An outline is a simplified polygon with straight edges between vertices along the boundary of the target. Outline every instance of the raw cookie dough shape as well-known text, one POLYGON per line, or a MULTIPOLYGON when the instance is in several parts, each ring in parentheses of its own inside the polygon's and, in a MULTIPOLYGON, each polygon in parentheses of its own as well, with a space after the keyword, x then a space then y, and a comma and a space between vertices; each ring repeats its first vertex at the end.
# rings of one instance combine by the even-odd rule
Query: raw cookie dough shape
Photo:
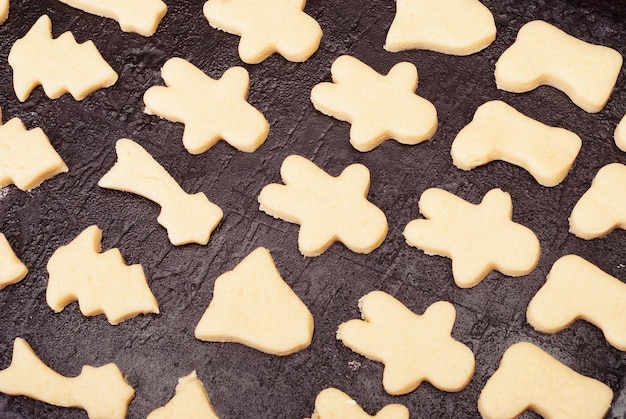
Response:
POLYGON ((144 149, 138 144, 128 139, 119 139, 116 144, 116 149, 118 160, 109 172, 102 177, 98 183, 99 187, 129 192, 142 196, 159 204, 162 209, 157 219, 158 223, 167 229, 169 240, 175 246, 191 243, 207 244, 212 232, 222 219, 223 213, 219 207, 209 201, 202 191, 192 195, 186 193, 161 165, 144 149))
POLYGON ((194 371, 188 375, 179 379, 176 388, 175 395, 166 405, 151 412, 146 419, 198 418, 209 419, 219 419, 212 406, 208 395, 202 382, 197 378, 196 371, 194 371))
POLYGON ((90 419, 122 419, 126 417, 127 408, 134 395, 134 389, 128 385, 118 367, 113 362, 100 367, 83 366, 79 376, 70 378, 62 376, 43 363, 24 339, 16 338, 14 344, 14 350, 11 364, 7 369, 0 371, 0 392, 11 395, 18 396, 22 395, 60 407, 76 407, 84 409, 90 419))
POLYGON ((417 88, 418 80, 417 70, 413 64, 404 62, 395 65, 386 76, 378 73, 364 63, 353 57, 345 55, 336 59, 331 68, 333 82, 317 84, 312 90, 311 99, 316 109, 323 113, 351 123, 350 141, 354 148, 362 152, 370 151, 389 138, 393 138, 403 144, 413 145, 432 138, 437 128, 437 112, 432 103, 414 93, 417 88))
POLYGON ((183 144, 190 154, 201 154, 222 139, 241 151, 254 152, 266 139, 269 132, 269 123, 261 113, 246 101, 249 87, 249 73, 242 67, 230 67, 219 80, 214 80, 186 60, 179 58, 172 58, 166 62, 162 69, 162 76, 167 86, 153 86, 144 93, 145 113, 155 114, 174 122, 184 123, 183 144))
POLYGON ((592 182, 591 186, 579 200, 574 207, 569 219, 570 231, 578 237, 588 240, 604 236, 616 228, 626 229, 626 165, 618 163, 612 163, 601 168, 592 182))
POLYGON ((425 379, 438 389, 451 392, 462 390, 469 382, 474 372, 475 361, 473 353, 467 346, 451 337, 451 333, 456 315, 455 307, 447 301, 434 302, 422 315, 414 314, 400 302, 390 295, 380 291, 373 291, 360 299, 359 304, 363 320, 351 320, 338 326, 337 336, 346 346, 370 359, 384 363, 383 384, 385 390, 392 395, 402 395, 414 391, 425 379))
POLYGON ((626 114, 618 124, 614 133, 614 140, 616 144, 621 150, 626 152, 626 114))
POLYGON ((99 0, 58 0, 63 3, 91 14, 113 19, 117 21, 124 32, 134 32, 144 36, 150 36, 154 34, 157 28, 159 23, 167 11, 167 5, 160 0, 109 0, 105 1, 99 0))
POLYGON ((375 415, 371 416, 364 411, 352 398, 343 392, 335 388, 327 388, 320 392, 316 398, 315 403, 315 411, 310 419, 339 419, 343 418, 350 419, 367 419, 371 418, 378 419, 409 419, 409 411, 405 406, 398 404, 391 404, 384 407, 375 415))
POLYGON ((566 177, 580 150, 582 142, 579 136, 568 130, 549 126, 526 116, 502 101, 491 101, 479 106, 471 123, 462 129, 452 143, 451 153, 454 165, 463 170, 469 170, 495 160, 503 160, 526 169, 541 185, 548 187, 556 186, 566 177))
POLYGON ((495 270, 510 276, 521 276, 530 273, 538 262, 540 251, 540 244, 535 234, 528 228, 512 221, 512 204, 510 195, 499 189, 492 189, 484 197, 481 203, 477 205, 468 202, 443 189, 431 188, 422 193, 419 203, 420 212, 427 218, 410 221, 403 232, 408 244, 422 250, 427 254, 446 256, 452 259, 452 271, 455 282, 459 287, 466 288, 476 286, 490 271, 495 270))
POLYGON ((141 265, 126 265, 119 250, 115 247, 101 254, 102 231, 97 225, 92 225, 79 234, 72 242, 59 248, 54 252, 47 265, 49 276, 46 298, 48 304, 57 314, 73 301, 78 301, 81 312, 86 316, 91 316, 104 313, 110 324, 115 325, 140 313, 159 313, 157 301, 149 288, 141 265))
POLYGON ((610 344, 621 351, 626 351, 626 314, 624 310, 626 306, 626 285, 618 279, 606 273, 581 257, 574 255, 566 255, 556 261, 547 277, 547 281, 532 299, 527 309, 527 320, 537 330, 547 333, 555 333, 561 331, 578 319, 586 320, 600 328, 603 332, 605 337, 610 344))
POLYGON ((5 22, 8 16, 9 12, 9 0, 0 0, 0 24, 5 22))
POLYGON ((281 167, 281 174, 284 184, 271 184, 264 187, 258 198, 261 210, 272 216, 294 223, 300 224, 298 243, 300 252, 306 256, 318 256, 326 250, 336 241, 340 241, 351 250, 358 253, 369 253, 380 246, 387 234, 388 226, 385 214, 377 207, 366 199, 369 188, 369 170, 361 164, 353 164, 348 167, 337 177, 332 177, 306 158, 296 155, 291 155, 285 159, 281 167))
POLYGON ((533 21, 524 25, 520 30, 514 44, 505 51, 496 63, 495 72, 496 85, 500 89, 517 93, 528 92, 541 85, 548 85, 563 91, 577 106, 590 113, 599 112, 607 102, 614 87, 621 68, 623 59, 619 52, 605 46, 595 45, 582 41, 543 21, 533 21))
POLYGON ((51 19, 43 14, 24 37, 16 41, 12 47, 7 59, 13 70, 13 82, 15 93, 20 101, 24 102, 38 85, 42 86, 46 95, 51 99, 55 99, 68 92, 77 100, 81 100, 96 90, 111 86, 117 81, 118 75, 102 57, 92 41, 87 41, 81 44, 76 43, 75 39, 71 32, 65 32, 56 39, 52 39, 51 28, 51 19))
POLYGON ((27 267, 18 259, 10 245, 4 234, 0 233, 0 290, 9 285, 14 284, 22 280, 28 272, 27 267))
POLYGON ((613 397, 613 391, 600 381, 581 375, 560 362, 533 344, 525 341, 513 345, 504 353, 498 369, 487 382, 479 397, 478 406, 481 415, 487 419, 514 419, 530 408, 546 418, 559 419, 602 419, 609 408, 613 397))
POLYGON ((0 164, 0 187, 14 183, 19 190, 30 190, 36 187, 46 180, 60 173, 68 172, 68 168, 62 159, 53 148, 48 138, 40 127, 28 131, 19 118, 13 118, 3 125, 1 123, 1 111, 0 114, 0 164))
POLYGON ((496 39, 496 28, 493 16, 489 9, 477 0, 396 0, 396 15, 389 30, 384 47, 387 51, 394 52, 411 49, 425 49, 447 54, 464 56, 478 52, 490 45, 496 39))
POLYGON ((314 326, 312 314, 304 304, 281 277, 268 250, 264 248, 257 248, 245 258, 232 270, 221 275, 216 279, 212 300, 195 329, 195 335, 199 340, 215 342, 233 342, 240 343, 266 353, 276 355, 288 355, 308 347, 311 343, 314 326))
POLYGON ((322 35, 322 31, 318 23, 311 17, 303 12, 306 0, 209 0, 204 4, 203 11, 209 23, 213 27, 241 37, 238 49, 241 60, 249 64, 258 64, 274 53, 278 53, 288 60, 294 62, 302 62, 307 59, 318 49, 322 35))

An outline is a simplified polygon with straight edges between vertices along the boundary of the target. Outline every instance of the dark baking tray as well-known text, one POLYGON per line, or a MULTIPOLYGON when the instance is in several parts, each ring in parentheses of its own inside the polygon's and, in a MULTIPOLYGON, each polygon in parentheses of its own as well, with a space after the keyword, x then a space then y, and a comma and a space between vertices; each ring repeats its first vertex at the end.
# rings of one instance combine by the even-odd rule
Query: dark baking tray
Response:
MULTIPOLYGON (((173 397, 176 380, 196 369, 222 418, 302 418, 312 414, 316 394, 332 385, 350 394, 371 414, 387 403, 404 403, 415 417, 478 418, 477 397, 508 346, 520 340, 532 341, 575 370, 608 384, 616 394, 608 417, 624 417, 626 410, 626 355, 607 344, 600 330, 582 321, 553 336, 536 332, 526 321, 525 309, 556 259, 567 253, 579 254, 614 276, 626 281, 625 231, 616 231, 601 239, 585 241, 568 234, 568 215, 599 169, 608 162, 626 162, 626 156, 613 144, 613 130, 626 111, 625 73, 623 69, 607 107, 597 114, 586 114, 558 90, 544 86, 524 95, 497 91, 493 76, 494 64, 525 22, 541 18, 584 40, 613 47, 626 56, 626 1, 483 1, 494 14, 498 32, 496 41, 483 51, 465 58, 418 50, 389 54, 382 47, 396 8, 392 0, 309 1, 304 9, 320 23, 324 34, 319 50, 306 63, 292 63, 274 55, 259 65, 244 65, 237 56, 238 37, 211 28, 201 13, 203 1, 168 1, 169 10, 155 35, 149 38, 122 32, 116 22, 90 15, 53 0, 13 0, 8 21, 0 27, 0 102, 5 119, 19 116, 29 128, 42 127, 71 170, 26 193, 11 186, 0 190, 0 229, 31 271, 23 281, 0 291, 0 370, 9 365, 14 337, 25 337, 48 366, 67 376, 78 375, 83 364, 117 363, 137 393, 128 410, 129 418, 141 418, 173 397), (468 387, 457 393, 445 393, 425 383, 408 395, 393 398, 384 392, 381 382, 383 366, 352 352, 334 338, 338 324, 358 316, 357 299, 374 289, 386 290, 418 314, 438 299, 451 301, 458 311, 453 336, 471 347, 476 357, 476 372, 468 387), (526 277, 511 278, 495 272, 474 288, 461 290, 452 281, 450 259, 429 256, 405 243, 401 230, 412 219, 419 217, 417 201, 428 187, 442 187, 476 204, 489 189, 498 187, 512 194, 515 220, 534 230, 543 247, 538 267, 526 277), (338 243, 318 258, 302 258, 297 249, 298 226, 274 219, 258 210, 257 196, 264 185, 280 181, 279 168, 285 156, 301 153, 335 176, 355 161, 365 164, 371 171, 370 199, 387 214, 390 230, 382 246, 368 255, 354 254, 338 243), (214 279, 260 245, 270 249, 283 276, 310 309, 316 321, 312 346, 291 356, 277 358, 238 344, 201 342, 194 338, 193 329, 212 298, 214 279), (318 113, 309 101, 311 87, 330 79, 330 65, 340 54, 352 54, 384 74, 400 60, 416 64, 420 80, 417 93, 435 103, 440 123, 433 140, 411 147, 389 141, 369 153, 359 153, 348 144, 349 125, 318 113), (253 154, 239 152, 223 142, 197 157, 187 153, 181 144, 182 126, 143 113, 142 94, 152 85, 162 84, 159 68, 174 55, 185 58, 216 79, 230 66, 243 65, 251 76, 249 101, 265 114, 272 127, 267 142, 253 154), (103 316, 83 318, 75 302, 57 315, 45 304, 46 264, 53 251, 93 223, 104 229, 103 248, 119 247, 127 263, 142 263, 160 305, 160 315, 142 315, 111 327, 103 316), (453 166, 449 154, 451 142, 481 103, 499 98, 541 122, 575 131, 583 140, 582 150, 568 177, 554 189, 541 186, 523 169, 498 161, 465 173, 453 166), (91 38, 120 77, 115 86, 95 92, 79 103, 67 95, 50 101, 39 87, 25 103, 19 103, 12 89, 12 72, 6 60, 11 46, 45 12, 51 17, 55 37, 70 29, 80 42, 91 38), (98 188, 97 182, 115 162, 114 141, 127 136, 142 144, 189 192, 203 191, 226 215, 207 246, 192 245, 173 247, 156 221, 159 206, 135 195, 98 188)), ((58 408, 23 397, 0 395, 1 418, 86 418, 83 410, 58 408)))

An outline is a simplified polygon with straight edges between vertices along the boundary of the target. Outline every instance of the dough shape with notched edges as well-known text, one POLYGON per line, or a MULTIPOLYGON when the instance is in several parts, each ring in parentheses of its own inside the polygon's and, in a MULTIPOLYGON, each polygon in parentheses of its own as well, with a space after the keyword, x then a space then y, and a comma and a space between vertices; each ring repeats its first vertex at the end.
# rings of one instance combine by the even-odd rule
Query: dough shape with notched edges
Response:
POLYGON ((203 384, 197 377, 196 370, 188 375, 179 379, 175 391, 175 395, 166 405, 154 410, 148 415, 146 419, 172 419, 176 418, 203 419, 219 419, 214 410, 207 393, 203 384))
POLYGON ((5 235, 0 232, 0 290, 9 285, 14 284, 22 280, 27 275, 28 271, 27 267, 18 259, 13 250, 5 235))
POLYGON ((370 151, 386 140, 392 138, 403 144, 413 145, 432 138, 437 128, 437 111, 431 102, 415 94, 418 82, 417 70, 413 64, 405 62, 394 65, 387 75, 381 75, 364 63, 353 57, 345 55, 336 59, 331 68, 333 83, 321 83, 312 88, 311 99, 315 108, 323 113, 351 123, 350 141, 354 148, 362 152, 370 151))
POLYGON ((336 241, 340 241, 351 250, 358 253, 369 253, 382 244, 388 230, 386 215, 366 198, 369 188, 369 170, 361 164, 351 164, 337 177, 331 176, 306 158, 296 155, 291 155, 285 159, 281 167, 281 174, 284 184, 271 184, 264 187, 258 198, 261 210, 273 216, 289 222, 300 224, 298 243, 300 252, 306 256, 318 256, 326 250, 336 241))
POLYGON ((326 388, 317 395, 315 402, 315 410, 310 419, 380 419, 409 419, 409 411, 405 406, 398 404, 391 404, 384 407, 374 416, 367 414, 352 398, 342 391, 335 388, 326 388))
POLYGON ((340 325, 337 332, 337 338, 354 351, 368 358, 385 364, 383 375, 383 384, 385 391, 392 395, 403 395, 415 390, 424 380, 441 390, 453 392, 462 390, 469 382, 474 373, 475 361, 472 350, 462 343, 452 338, 451 334, 457 312, 453 305, 446 301, 437 301, 427 308, 423 315, 416 315, 392 296, 381 291, 373 291, 361 298, 359 304, 363 320, 351 320, 340 325))

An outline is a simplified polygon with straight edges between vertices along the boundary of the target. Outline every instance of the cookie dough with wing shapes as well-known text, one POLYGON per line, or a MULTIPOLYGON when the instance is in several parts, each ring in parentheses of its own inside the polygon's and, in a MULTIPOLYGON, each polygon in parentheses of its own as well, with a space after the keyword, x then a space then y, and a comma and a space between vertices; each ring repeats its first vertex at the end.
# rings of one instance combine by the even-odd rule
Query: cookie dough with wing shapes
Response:
POLYGON ((604 236, 617 228, 626 229, 626 165, 618 163, 611 163, 600 169, 593 180, 591 186, 579 200, 574 207, 569 219, 570 231, 578 237, 588 240, 604 236))
POLYGON ((211 419, 218 419, 202 382, 198 379, 195 370, 188 375, 179 379, 175 391, 175 395, 166 405, 151 412, 146 419, 162 419, 187 418, 192 419, 196 418, 211 419))
POLYGON ((144 36, 150 36, 154 34, 160 21, 167 11, 167 5, 160 0, 109 0, 105 1, 101 0, 58 0, 70 6, 98 16, 114 19, 118 22, 122 30, 126 32, 134 32, 144 36))
POLYGON ((243 67, 233 67, 225 71, 222 77, 217 80, 212 79, 192 64, 180 58, 172 58, 166 62, 162 69, 162 75, 166 86, 153 86, 144 93, 145 112, 149 114, 155 114, 174 122, 184 123, 183 144, 191 154, 201 154, 223 139, 240 151, 253 152, 266 140, 269 132, 269 123, 261 113, 246 101, 249 87, 249 74, 243 67))
POLYGON ((319 393, 315 401, 315 410, 310 419, 373 419, 409 419, 409 411, 405 406, 398 404, 393 404, 383 407, 376 415, 372 416, 368 414, 349 396, 340 390, 333 388, 327 388, 319 393))
POLYGON ((403 144, 413 145, 432 138, 437 128, 437 111, 431 102, 415 94, 418 82, 417 70, 413 64, 404 62, 395 65, 387 75, 381 75, 364 63, 353 57, 345 55, 336 59, 331 68, 333 82, 317 84, 312 90, 311 99, 316 109, 323 113, 351 123, 350 141, 354 148, 362 152, 370 151, 386 140, 392 138, 403 144))
POLYGON ((456 311, 451 303, 444 301, 435 302, 427 308, 423 315, 416 315, 392 296, 381 291, 374 291, 359 299, 362 320, 351 320, 340 325, 337 332, 337 338, 354 351, 368 358, 385 364, 383 376, 383 385, 386 392, 392 395, 403 395, 415 390, 424 380, 441 390, 453 392, 462 390, 469 382, 474 373, 475 361, 472 350, 450 336, 455 321, 456 311))
POLYGON ((241 60, 249 64, 258 64, 274 53, 278 53, 288 60, 294 62, 302 62, 306 60, 318 49, 322 35, 322 30, 317 22, 303 11, 307 0, 208 0, 204 5, 203 12, 210 26, 241 37, 238 49, 241 60))
POLYGON ((526 116, 502 101, 491 101, 479 106, 471 123, 462 129, 453 141, 451 151, 454 165, 466 171, 495 160, 502 160, 524 168, 542 185, 548 187, 556 186, 566 177, 580 150, 582 142, 579 136, 568 130, 549 126, 526 116))
POLYGON ((369 253, 380 246, 387 234, 388 226, 385 214, 367 199, 370 181, 369 169, 360 164, 351 164, 337 177, 333 177, 302 156, 292 155, 284 160, 281 169, 281 174, 284 184, 271 184, 264 187, 258 198, 261 210, 272 216, 294 223, 300 224, 298 243, 300 252, 306 256, 318 256, 328 249, 335 241, 340 241, 351 250, 358 253, 369 253))
POLYGON ((73 377, 65 377, 56 372, 43 363, 26 341, 21 338, 15 338, 13 354, 11 363, 7 369, 0 371, 0 392, 15 396, 25 396, 57 406, 70 408, 75 407, 84 409, 90 419, 122 419, 126 417, 127 408, 134 395, 134 390, 125 380, 120 370, 115 364, 111 363, 99 367, 83 366, 80 375, 73 377))
POLYGON ((91 93, 101 88, 109 87, 117 81, 118 75, 102 57, 92 41, 87 41, 79 45, 70 31, 66 32, 54 40, 51 33, 52 25, 50 18, 46 15, 42 15, 25 36, 14 43, 8 57, 9 63, 13 70, 13 82, 15 93, 20 101, 24 102, 38 85, 42 86, 46 95, 51 99, 55 99, 68 92, 77 100, 81 100, 91 93))
POLYGON ((476 286, 490 271, 495 270, 510 276, 521 276, 530 273, 538 263, 540 252, 540 244, 535 234, 528 228, 512 221, 512 204, 510 195, 499 189, 492 189, 484 197, 480 204, 472 204, 442 189, 430 188, 423 193, 419 202, 419 210, 427 218, 410 221, 403 232, 408 244, 423 250, 426 254, 446 256, 452 259, 452 271, 455 282, 459 287, 466 288, 476 286))
POLYGON ((27 275, 28 271, 27 267, 18 259, 10 245, 4 234, 0 233, 0 290, 9 285, 14 284, 22 280, 27 275))
POLYGON ((489 9, 477 0, 396 0, 396 15, 388 32, 384 49, 394 52, 411 49, 425 49, 447 54, 465 56, 481 51, 492 43, 496 37, 496 28, 493 16, 489 9))
POLYGON ((280 356, 292 354, 310 346, 314 327, 312 314, 299 298, 282 278, 269 251, 264 248, 257 248, 239 263, 234 269, 223 274, 216 279, 212 300, 196 327, 195 336, 200 340, 214 342, 237 342, 266 353, 280 356))
POLYGON ((612 390, 605 384, 592 378, 581 375, 530 342, 519 342, 508 348, 504 354, 497 370, 487 382, 479 397, 478 404, 479 411, 484 419, 517 419, 525 410, 534 410, 545 418, 560 419, 602 419, 609 409, 613 396, 612 390))
POLYGON ((157 219, 158 223, 167 229, 169 239, 172 244, 176 246, 190 243, 207 244, 213 231, 222 219, 223 213, 219 207, 208 200, 204 193, 199 192, 192 195, 185 192, 176 181, 143 147, 129 139, 121 139, 116 142, 117 162, 98 182, 99 187, 129 192, 142 196, 159 204, 162 209, 157 219))
POLYGON ((495 69, 495 80, 499 89, 517 93, 528 92, 541 85, 548 85, 563 91, 574 103, 587 112, 592 113, 599 112, 606 104, 614 87, 622 65, 623 59, 620 53, 613 49, 604 46, 591 44, 576 38, 544 21, 533 21, 526 24, 520 29, 516 40, 513 45, 506 50, 497 61, 495 69))

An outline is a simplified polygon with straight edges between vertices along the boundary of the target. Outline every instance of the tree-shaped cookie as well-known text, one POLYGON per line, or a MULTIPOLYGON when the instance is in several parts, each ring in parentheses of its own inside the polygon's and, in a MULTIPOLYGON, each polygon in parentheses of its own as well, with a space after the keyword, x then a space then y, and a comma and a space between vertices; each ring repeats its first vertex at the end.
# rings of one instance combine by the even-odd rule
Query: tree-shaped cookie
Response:
POLYGON ((83 366, 80 374, 76 377, 64 377, 53 370, 43 363, 24 339, 16 338, 14 344, 13 355, 11 363, 7 369, 0 371, 0 392, 16 396, 25 396, 54 405, 62 407, 79 407, 86 411, 90 419, 122 419, 126 417, 127 408, 134 395, 134 390, 125 380, 120 370, 115 364, 111 363, 99 367, 83 366))
POLYGON ((304 256, 316 256, 321 254, 336 241, 340 241, 353 251, 360 253, 369 253, 380 245, 386 236, 388 229, 386 217, 382 211, 366 199, 369 188, 369 170, 361 164, 350 165, 337 177, 332 177, 306 158, 293 154, 285 159, 281 168, 281 174, 284 184, 271 184, 264 187, 259 195, 260 209, 273 216, 291 222, 300 224, 298 243, 300 251, 304 256))
POLYGON ((290 61, 301 62, 309 58, 318 48, 322 35, 322 31, 318 23, 311 17, 303 12, 306 0, 208 0, 204 5, 203 12, 211 26, 229 33, 242 36, 238 48, 240 59, 249 64, 257 64, 276 52, 290 61))
POLYGON ((398 51, 410 49, 425 49, 453 55, 469 55, 484 49, 494 41, 496 36, 496 28, 493 16, 488 8, 478 0, 396 0, 396 15, 388 32, 384 48, 389 51, 398 51))
POLYGON ((14 284, 22 280, 28 272, 27 267, 18 259, 10 245, 4 234, 0 233, 0 290, 9 285, 14 284))
POLYGON ((174 122, 184 123, 183 144, 191 154, 201 154, 222 139, 241 151, 250 152, 254 151, 266 140, 269 130, 269 124, 263 115, 246 101, 249 87, 249 73, 242 67, 233 67, 227 70, 220 79, 214 80, 192 64, 180 58, 172 58, 166 62, 162 69, 162 76, 166 86, 153 86, 145 92, 144 99, 147 113, 155 114, 174 122))
POLYGON ((277 355, 288 355, 310 346, 313 332, 313 318, 309 310, 281 277, 268 250, 264 248, 257 248, 244 259, 231 271, 226 272, 216 279, 212 300, 196 327, 195 335, 199 340, 217 342, 237 342, 267 353, 277 355))
POLYGON ((158 304, 148 285, 141 265, 126 266, 117 247, 100 254, 102 232, 97 226, 93 225, 86 229, 70 243, 57 249, 50 259, 47 265, 49 276, 46 298, 49 306, 58 313, 73 301, 78 301, 82 313, 86 316, 91 316, 104 313, 110 323, 114 325, 140 313, 159 313, 158 304))
POLYGON ((345 55, 336 59, 331 68, 333 82, 317 84, 311 92, 311 99, 316 109, 326 114, 351 123, 350 140, 355 149, 363 152, 370 151, 387 139, 392 138, 404 144, 413 145, 429 139, 433 136, 437 127, 437 113, 435 107, 427 100, 415 94, 418 82, 417 70, 413 64, 404 62, 395 65, 386 76, 378 73, 367 65, 353 57, 345 55))
POLYGON ((175 395, 166 405, 151 412, 147 417, 147 419, 195 418, 202 419, 218 419, 202 382, 198 379, 195 370, 188 375, 179 379, 176 388, 175 395))
POLYGON ((475 361, 473 353, 467 346, 451 337, 451 333, 456 315, 455 306, 445 301, 440 301, 433 304, 421 315, 414 314, 400 302, 390 295, 380 291, 374 291, 359 299, 359 305, 363 320, 352 320, 342 324, 338 329, 337 336, 346 346, 370 359, 384 363, 383 386, 388 393, 394 395, 408 394, 425 381, 444 391, 458 391, 464 388, 470 380, 474 372, 475 361))
POLYGON ((528 228, 512 221, 512 204, 510 195, 499 189, 493 189, 486 194, 481 203, 477 205, 468 202, 443 189, 431 188, 422 193, 419 203, 420 212, 427 218, 413 220, 406 226, 404 233, 407 243, 431 254, 446 256, 452 258, 452 270, 455 282, 460 287, 466 288, 476 285, 492 270, 497 270, 506 275, 521 276, 530 273, 537 264, 540 253, 540 246, 536 235, 528 228))
POLYGON ((13 83, 16 95, 21 102, 25 101, 37 86, 41 85, 49 98, 55 99, 68 92, 77 100, 81 100, 97 89, 113 85, 117 81, 118 75, 102 57, 92 41, 78 44, 71 32, 66 32, 56 39, 51 38, 51 19, 46 15, 42 15, 25 36, 15 42, 9 54, 8 60, 13 70, 13 83))
POLYGON ((333 388, 327 388, 320 392, 316 398, 315 403, 315 410, 310 419, 373 419, 409 419, 409 411, 405 406, 398 404, 391 404, 384 407, 374 416, 368 414, 349 396, 340 390, 333 388))

